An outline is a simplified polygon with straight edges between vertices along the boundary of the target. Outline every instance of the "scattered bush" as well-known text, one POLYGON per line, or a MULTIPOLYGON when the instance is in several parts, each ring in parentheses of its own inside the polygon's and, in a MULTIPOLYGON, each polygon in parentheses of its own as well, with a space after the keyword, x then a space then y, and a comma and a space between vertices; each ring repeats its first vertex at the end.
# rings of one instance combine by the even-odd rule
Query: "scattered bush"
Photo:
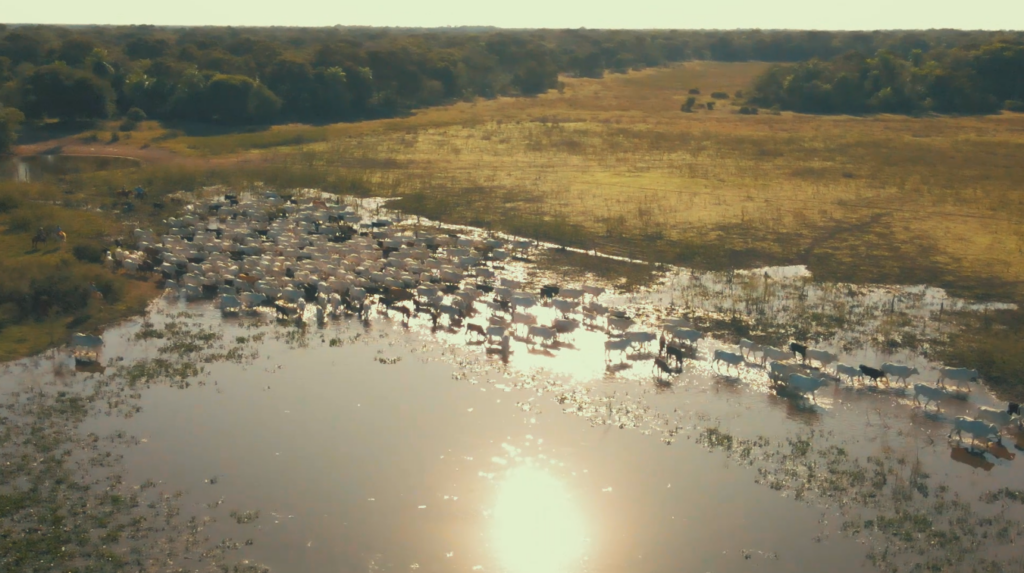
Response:
POLYGON ((125 116, 127 119, 137 123, 146 120, 147 116, 145 112, 141 109, 137 107, 133 107, 129 109, 125 116))
POLYGON ((726 92, 722 92, 718 91, 720 92, 713 92, 711 93, 711 97, 715 99, 729 99, 730 96, 726 92))
POLYGON ((737 90, 734 95, 734 97, 738 99, 742 99, 744 97, 744 93, 743 90, 737 90))
POLYGON ((75 245, 72 250, 73 255, 78 261, 93 263, 99 263, 103 260, 104 250, 101 246, 89 243, 75 245))
POLYGON ((21 206, 21 198, 9 191, 0 193, 0 214, 7 213, 16 209, 21 206))

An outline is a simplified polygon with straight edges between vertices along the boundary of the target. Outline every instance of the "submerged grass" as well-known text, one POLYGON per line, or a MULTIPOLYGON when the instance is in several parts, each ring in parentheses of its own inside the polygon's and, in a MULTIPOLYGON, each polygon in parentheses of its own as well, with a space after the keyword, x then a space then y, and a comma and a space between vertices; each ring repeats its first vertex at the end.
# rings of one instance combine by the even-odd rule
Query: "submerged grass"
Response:
MULTIPOLYGON (((187 570, 215 572, 232 570, 231 552, 240 546, 229 539, 213 544, 204 531, 216 517, 212 515, 184 517, 179 501, 183 492, 165 492, 150 478, 137 485, 124 481, 119 449, 137 442, 120 431, 104 437, 81 431, 81 424, 91 416, 118 414, 128 418, 139 412, 138 384, 172 384, 184 387, 204 381, 186 366, 224 361, 243 363, 255 357, 246 336, 240 344, 227 343, 182 315, 162 326, 148 325, 141 340, 160 340, 159 353, 166 366, 154 370, 143 365, 144 374, 137 375, 139 363, 120 365, 105 375, 89 377, 84 381, 62 375, 59 369, 45 379, 31 381, 25 388, 6 388, 0 407, 0 550, 0 571, 96 571, 185 570, 168 568, 184 559, 196 564, 187 570), (197 350, 188 346, 193 340, 204 340, 204 348, 197 350), (183 378, 170 373, 189 371, 183 378)), ((256 520, 258 510, 229 516, 240 524, 256 520)), ((239 570, 258 566, 242 561, 234 565, 239 570)))
POLYGON ((804 502, 838 508, 842 516, 841 533, 861 540, 868 548, 867 559, 875 568, 893 573, 904 571, 947 571, 976 570, 1009 571, 1021 565, 1021 558, 1008 550, 1024 536, 1024 523, 1007 515, 1005 506, 995 507, 1002 501, 1016 499, 1020 492, 1007 489, 982 494, 982 507, 974 507, 943 483, 935 484, 918 462, 912 462, 884 448, 880 454, 862 459, 850 455, 842 445, 830 443, 827 434, 819 431, 774 441, 762 436, 752 440, 736 437, 716 427, 705 427, 695 441, 708 449, 722 451, 736 462, 756 469, 758 483, 804 502))

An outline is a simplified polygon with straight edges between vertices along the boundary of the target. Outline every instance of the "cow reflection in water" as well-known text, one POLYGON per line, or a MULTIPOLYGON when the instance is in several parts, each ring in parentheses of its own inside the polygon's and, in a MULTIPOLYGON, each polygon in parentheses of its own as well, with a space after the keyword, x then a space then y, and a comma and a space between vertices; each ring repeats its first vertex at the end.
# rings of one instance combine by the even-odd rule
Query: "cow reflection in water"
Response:
POLYGON ((987 459, 982 452, 976 452, 961 446, 951 448, 950 458, 955 461, 972 467, 981 469, 985 471, 990 471, 996 465, 987 459))

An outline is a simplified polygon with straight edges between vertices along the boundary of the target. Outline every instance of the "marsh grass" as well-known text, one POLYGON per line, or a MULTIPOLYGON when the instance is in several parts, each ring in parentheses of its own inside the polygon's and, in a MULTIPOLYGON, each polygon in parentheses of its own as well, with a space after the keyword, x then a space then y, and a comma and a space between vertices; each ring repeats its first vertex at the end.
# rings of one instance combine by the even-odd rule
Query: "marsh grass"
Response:
POLYGON ((917 461, 908 460, 885 448, 878 454, 861 459, 850 455, 841 444, 831 443, 825 433, 815 431, 774 441, 764 437, 743 439, 710 425, 701 431, 695 441, 707 449, 721 451, 731 459, 756 471, 757 483, 804 503, 837 508, 841 515, 840 533, 858 539, 868 547, 867 560, 876 568, 894 573, 902 571, 940 571, 967 570, 983 562, 990 571, 1007 571, 1020 564, 1019 559, 1006 551, 1024 535, 1024 524, 1006 515, 1005 507, 994 507, 1005 500, 1016 501, 1021 492, 1006 489, 982 494, 977 508, 941 483, 936 484, 917 461))
MULTIPOLYGON (((117 415, 128 418, 140 411, 140 385, 166 384, 181 388, 206 382, 192 368, 195 362, 205 364, 226 361, 245 364, 256 356, 260 333, 227 341, 185 316, 174 317, 163 325, 146 324, 139 342, 158 341, 157 350, 165 367, 153 369, 151 360, 117 366, 105 376, 72 379, 40 369, 45 378, 5 392, 0 405, 4 413, 0 429, 0 571, 108 571, 169 570, 168 565, 185 559, 197 564, 188 570, 211 572, 232 570, 231 552, 240 546, 228 538, 218 543, 210 540, 205 528, 216 519, 214 515, 183 515, 183 491, 164 491, 150 478, 137 485, 124 482, 120 449, 139 442, 120 430, 104 436, 81 431, 81 424, 92 416, 117 415), (203 339, 205 347, 199 351, 189 344, 203 339), (184 379, 167 373, 190 371, 184 379)), ((253 522, 260 513, 255 510, 229 516, 240 524, 253 522)), ((235 570, 262 570, 256 565, 243 561, 235 570)))

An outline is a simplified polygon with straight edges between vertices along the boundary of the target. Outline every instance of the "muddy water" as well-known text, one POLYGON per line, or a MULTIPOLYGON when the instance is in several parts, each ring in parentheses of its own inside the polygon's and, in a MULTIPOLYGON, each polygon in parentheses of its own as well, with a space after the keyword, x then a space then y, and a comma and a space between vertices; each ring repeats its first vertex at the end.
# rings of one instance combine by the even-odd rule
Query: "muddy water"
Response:
MULTIPOLYGON (((690 442, 668 447, 644 433, 588 424, 576 416, 562 415, 551 397, 520 387, 487 366, 444 357, 446 350, 388 325, 370 326, 352 323, 312 333, 307 347, 296 348, 282 341, 265 342, 260 359, 245 367, 213 365, 206 385, 187 389, 153 388, 142 395, 142 413, 128 420, 102 416, 82 429, 102 435, 120 428, 142 442, 125 452, 126 481, 159 480, 166 489, 184 489, 183 514, 217 514, 207 506, 222 499, 220 510, 259 510, 260 518, 240 528, 229 518, 209 529, 211 535, 253 539, 239 554, 278 571, 595 571, 740 570, 799 571, 807 563, 845 562, 843 570, 861 569, 863 548, 841 537, 822 540, 822 510, 796 504, 767 489, 753 487, 753 473, 690 442), (323 338, 356 339, 336 348, 319 341, 323 338)), ((144 343, 125 346, 124 357, 153 350, 144 343)))

